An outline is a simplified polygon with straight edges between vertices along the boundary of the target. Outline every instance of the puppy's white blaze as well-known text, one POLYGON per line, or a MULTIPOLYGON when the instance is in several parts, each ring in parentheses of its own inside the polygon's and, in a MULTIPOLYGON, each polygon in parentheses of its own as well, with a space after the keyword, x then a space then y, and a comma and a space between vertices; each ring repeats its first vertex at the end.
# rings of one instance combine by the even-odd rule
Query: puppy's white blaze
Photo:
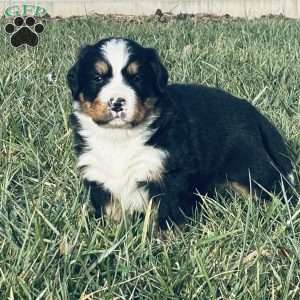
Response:
POLYGON ((127 42, 125 40, 121 39, 112 39, 107 42, 101 47, 101 50, 103 54, 106 59, 110 64, 112 68, 113 77, 114 76, 118 76, 121 72, 121 71, 127 64, 129 59, 130 53, 127 42))
POLYGON ((121 39, 112 39, 105 43, 101 48, 103 55, 110 65, 112 69, 112 77, 108 84, 105 85, 101 90, 98 96, 102 101, 107 102, 111 99, 123 98, 126 102, 123 110, 126 114, 125 121, 132 121, 135 113, 136 98, 136 94, 134 90, 128 85, 124 82, 123 78, 122 71, 126 66, 129 60, 130 52, 128 47, 127 42, 121 39))
POLYGON ((167 152, 152 146, 145 145, 145 141, 151 136, 152 132, 148 129, 147 124, 138 126, 130 129, 118 128, 106 128, 100 127, 93 122, 91 118, 78 112, 75 112, 81 126, 80 134, 85 138, 87 146, 84 153, 79 156, 78 161, 78 167, 83 167, 83 177, 88 180, 97 182, 103 184, 104 188, 112 194, 120 203, 123 209, 130 212, 137 211, 144 211, 148 204, 149 198, 148 192, 142 187, 138 188, 138 182, 143 181, 159 181, 164 169, 164 163, 167 157, 167 152))

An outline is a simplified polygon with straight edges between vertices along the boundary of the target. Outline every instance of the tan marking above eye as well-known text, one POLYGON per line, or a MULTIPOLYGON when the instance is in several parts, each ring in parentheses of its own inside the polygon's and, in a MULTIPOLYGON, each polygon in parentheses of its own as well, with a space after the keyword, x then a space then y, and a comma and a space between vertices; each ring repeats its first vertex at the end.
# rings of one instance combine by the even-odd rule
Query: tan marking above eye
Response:
POLYGON ((128 74, 132 75, 136 75, 138 72, 140 66, 138 62, 136 61, 131 63, 127 66, 127 70, 128 74))
POLYGON ((96 70, 100 75, 104 75, 108 73, 109 68, 107 64, 108 63, 106 63, 102 61, 98 61, 95 65, 96 70))

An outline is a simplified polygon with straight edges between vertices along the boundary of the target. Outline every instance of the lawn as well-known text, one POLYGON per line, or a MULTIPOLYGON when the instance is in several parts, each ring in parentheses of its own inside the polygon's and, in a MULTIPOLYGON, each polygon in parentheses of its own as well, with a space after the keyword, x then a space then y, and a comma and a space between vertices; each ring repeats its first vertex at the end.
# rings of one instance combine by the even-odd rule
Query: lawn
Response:
POLYGON ((263 206, 224 192, 216 194, 214 199, 203 198, 201 207, 181 232, 168 232, 163 241, 141 222, 100 225, 94 218, 89 209, 88 197, 77 174, 72 146, 72 133, 68 124, 68 116, 71 110, 71 97, 65 81, 66 72, 74 61, 80 45, 94 42, 106 36, 122 36, 134 39, 146 46, 156 47, 168 68, 171 82, 195 82, 221 88, 250 101, 274 123, 285 137, 295 165, 296 188, 299 193, 300 163, 300 22, 278 18, 268 18, 250 21, 225 19, 205 19, 197 21, 185 18, 163 22, 152 19, 134 21, 97 17, 89 18, 48 21, 37 48, 15 50, 11 47, 4 31, 5 20, 1 19, 0 71, 0 299, 160 299, 300 299, 300 205, 289 207, 276 197, 270 205, 263 206))

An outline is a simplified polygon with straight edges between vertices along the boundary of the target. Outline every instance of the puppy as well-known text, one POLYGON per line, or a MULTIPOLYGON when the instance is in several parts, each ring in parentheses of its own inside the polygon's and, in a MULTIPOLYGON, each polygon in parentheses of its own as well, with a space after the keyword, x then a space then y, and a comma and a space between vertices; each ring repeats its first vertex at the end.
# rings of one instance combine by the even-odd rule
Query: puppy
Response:
POLYGON ((72 92, 74 109, 71 119, 75 137, 75 148, 78 160, 78 165, 85 183, 90 192, 90 197, 97 217, 106 214, 119 221, 123 213, 145 212, 150 200, 157 206, 157 223, 163 230, 169 222, 182 223, 185 215, 190 215, 199 198, 195 193, 196 188, 202 195, 206 194, 217 185, 226 184, 239 193, 251 193, 266 198, 268 193, 273 191, 282 178, 289 183, 293 182, 292 167, 284 141, 273 125, 248 102, 237 98, 223 91, 199 85, 177 84, 168 85, 168 73, 154 49, 143 47, 132 40, 120 38, 108 38, 82 48, 77 61, 69 71, 67 77, 68 85, 72 92))

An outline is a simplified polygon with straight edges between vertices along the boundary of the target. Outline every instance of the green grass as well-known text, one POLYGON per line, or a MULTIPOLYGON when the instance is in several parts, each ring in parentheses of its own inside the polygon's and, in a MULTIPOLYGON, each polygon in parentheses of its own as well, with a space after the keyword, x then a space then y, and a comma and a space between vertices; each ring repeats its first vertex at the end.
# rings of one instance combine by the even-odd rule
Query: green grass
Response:
POLYGON ((240 97, 247 98, 273 121, 286 138, 294 163, 298 192, 300 173, 300 56, 299 21, 276 19, 194 22, 190 20, 179 20, 163 23, 153 21, 129 22, 97 18, 49 21, 36 49, 15 50, 10 46, 3 29, 5 22, 1 20, 0 67, 0 299, 199 299, 300 299, 300 205, 289 208, 276 198, 267 208, 227 194, 218 194, 215 199, 204 199, 202 211, 206 211, 208 221, 204 222, 200 209, 182 232, 170 232, 164 241, 150 234, 146 236, 141 223, 100 226, 89 212, 87 195, 77 174, 72 146, 72 133, 68 126, 68 116, 71 110, 71 100, 65 81, 66 72, 74 61, 80 45, 113 35, 129 37, 143 44, 157 48, 168 68, 171 82, 195 82, 222 88, 240 97), (46 78, 49 73, 55 74, 56 80, 50 83, 46 78))

